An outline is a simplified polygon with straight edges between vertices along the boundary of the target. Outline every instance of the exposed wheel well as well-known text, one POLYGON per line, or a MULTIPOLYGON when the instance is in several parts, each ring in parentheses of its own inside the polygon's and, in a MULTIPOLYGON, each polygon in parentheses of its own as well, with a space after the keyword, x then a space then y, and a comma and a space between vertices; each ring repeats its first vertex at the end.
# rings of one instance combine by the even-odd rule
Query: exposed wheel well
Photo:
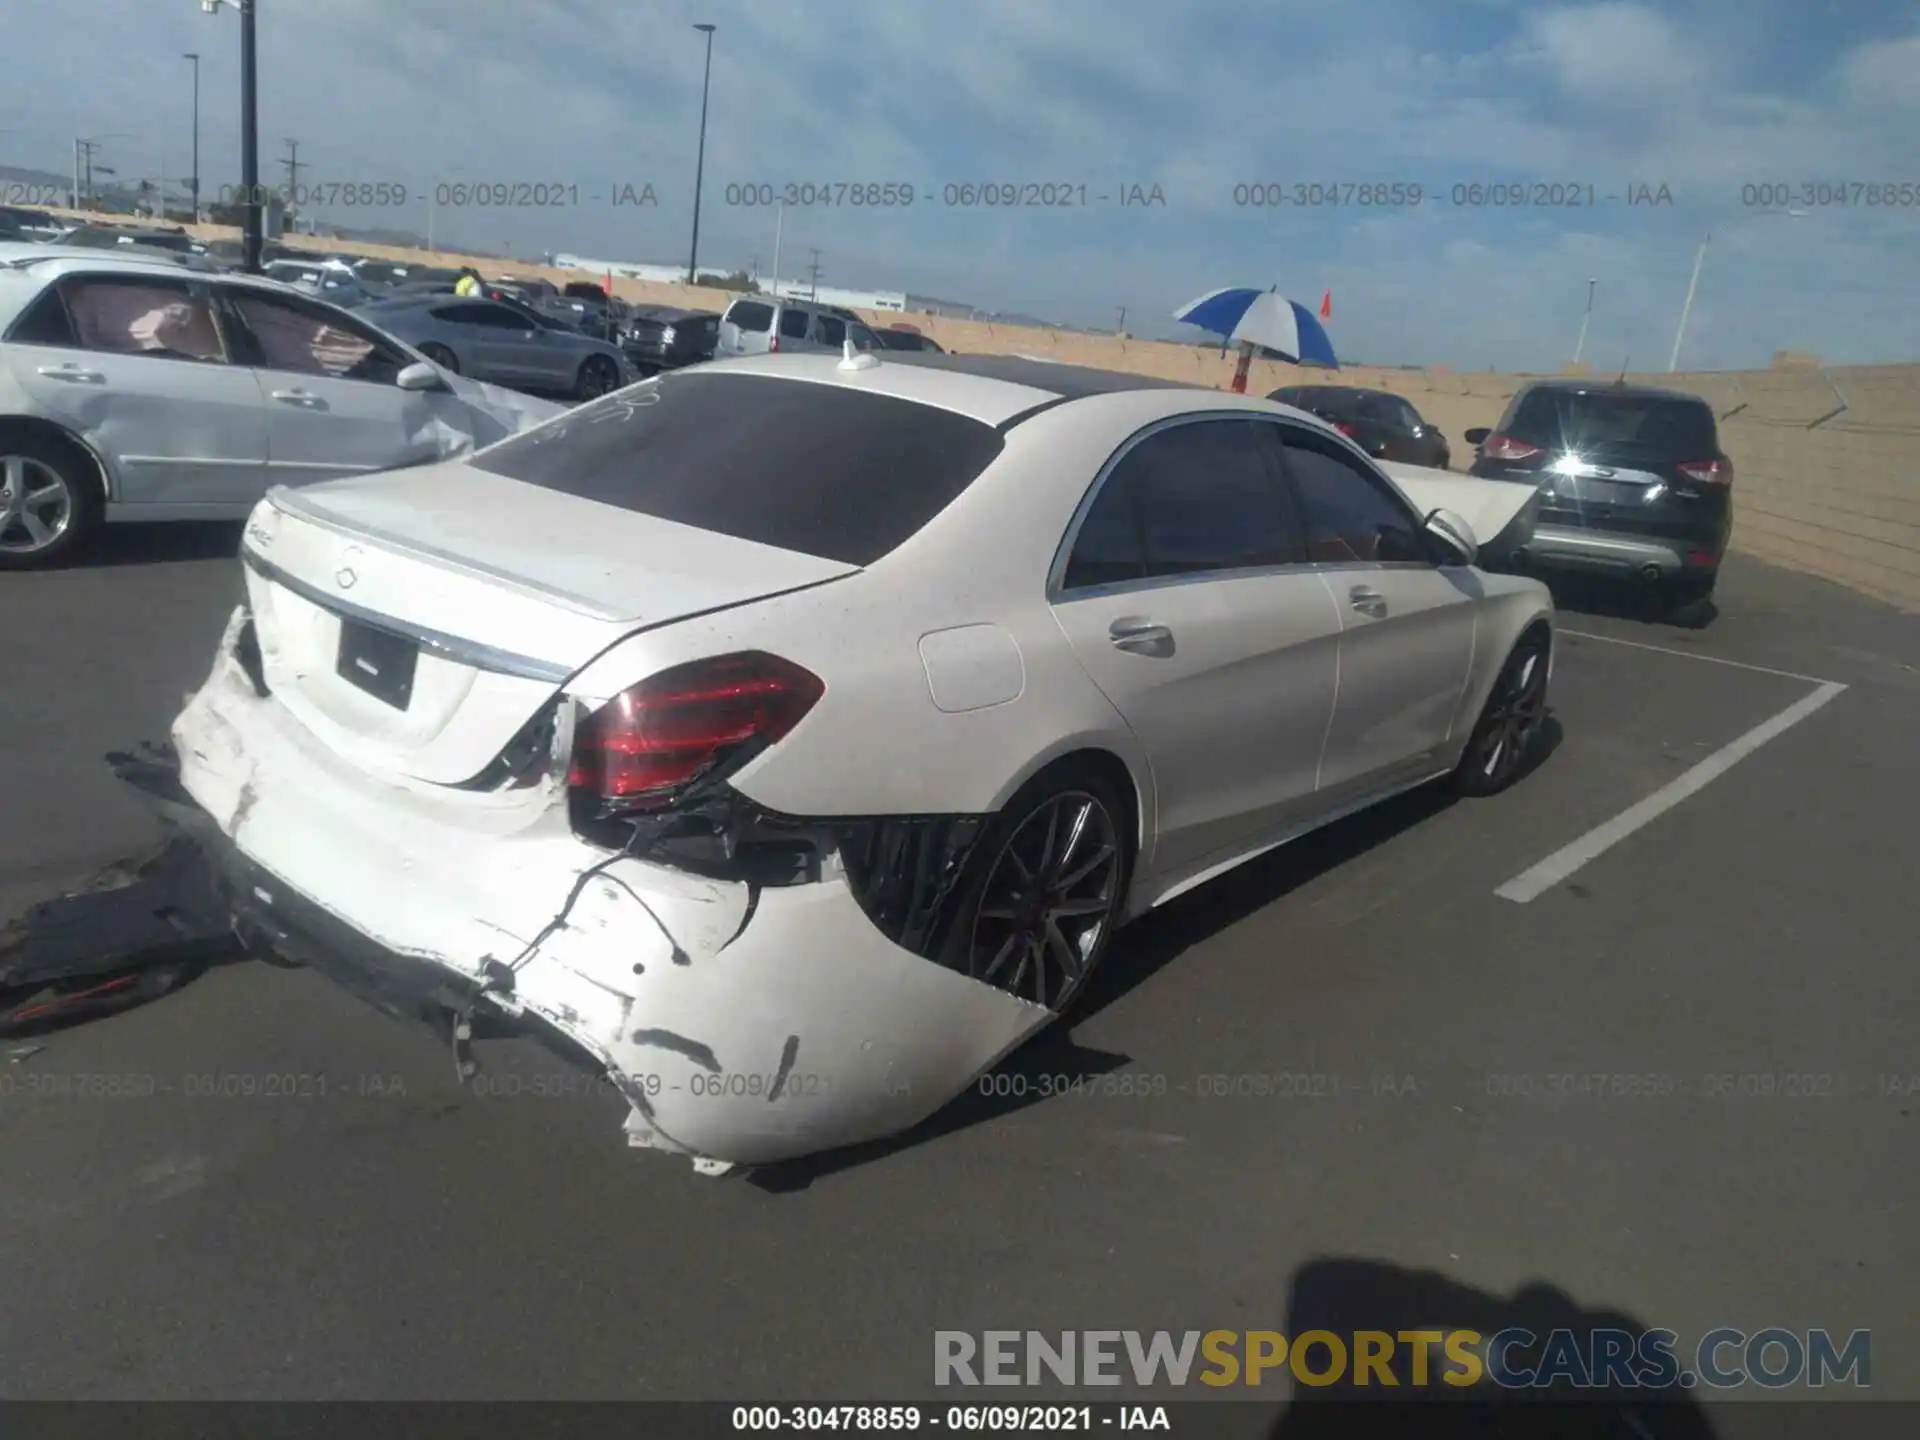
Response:
POLYGON ((1111 784, 1127 811, 1124 821, 1124 832, 1131 837, 1134 858, 1144 847, 1145 836, 1142 831, 1142 803, 1135 780, 1124 761, 1110 751, 1090 747, 1067 753, 1051 761, 1040 769, 1026 783, 1061 772, 1075 769, 1092 771, 1111 784))
POLYGON ((103 504, 111 498, 105 469, 99 458, 91 448, 59 424, 38 417, 0 416, 0 445, 10 438, 29 438, 56 446, 70 453, 87 473, 95 488, 97 497, 103 504))

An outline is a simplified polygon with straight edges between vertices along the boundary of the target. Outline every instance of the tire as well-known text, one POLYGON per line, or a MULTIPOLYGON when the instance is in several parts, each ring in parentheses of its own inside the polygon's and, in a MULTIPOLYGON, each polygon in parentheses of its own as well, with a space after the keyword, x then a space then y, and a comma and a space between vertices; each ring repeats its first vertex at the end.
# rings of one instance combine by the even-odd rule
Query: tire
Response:
POLYGON ((461 373, 457 359, 448 348, 437 343, 430 342, 419 346, 420 353, 434 364, 456 375, 461 373))
POLYGON ((1550 665, 1550 638, 1544 630, 1536 628, 1525 633, 1508 655, 1451 779, 1456 792, 1466 796, 1488 796, 1505 789, 1519 777, 1532 753, 1547 714, 1547 688, 1550 665))
POLYGON ((620 388, 620 374, 618 366, 606 356, 593 355, 581 363, 576 382, 576 395, 583 401, 593 400, 620 388))
POLYGON ((0 570, 37 568, 59 564, 99 526, 104 510, 95 463, 75 444, 48 436, 0 427, 0 511, 0 570))
POLYGON ((1126 896, 1134 853, 1130 810, 1107 777, 1092 766, 1069 764, 1045 771, 1023 786, 988 824, 974 851, 971 880, 956 904, 953 921, 936 958, 960 973, 1062 1015, 1079 999, 1109 944, 1126 896), (1045 899, 1030 888, 1034 872, 1059 874, 1064 859, 1066 880, 1045 899), (1083 813, 1080 836, 1069 844, 1064 826, 1083 813))

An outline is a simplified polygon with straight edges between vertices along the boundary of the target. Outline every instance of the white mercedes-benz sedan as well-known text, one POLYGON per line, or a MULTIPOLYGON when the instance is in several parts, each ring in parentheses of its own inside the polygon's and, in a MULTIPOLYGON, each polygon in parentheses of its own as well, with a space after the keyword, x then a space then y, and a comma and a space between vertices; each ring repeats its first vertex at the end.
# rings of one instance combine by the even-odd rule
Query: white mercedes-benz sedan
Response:
POLYGON ((1071 1005, 1124 922, 1334 818, 1431 780, 1484 795, 1520 775, 1545 712, 1555 620, 1542 585, 1475 569, 1476 540, 1528 521, 1533 487, 1378 466, 1323 422, 1263 399, 1012 358, 847 354, 742 359, 662 374, 455 461, 271 492, 248 521, 243 553, 248 600, 231 618, 209 678, 172 727, 182 789, 245 935, 265 950, 324 969, 390 1010, 439 1018, 458 1040, 489 1015, 549 1028, 588 1051, 630 1102, 629 1141, 690 1156, 703 1172, 768 1162, 895 1133, 925 1118, 1071 1005))

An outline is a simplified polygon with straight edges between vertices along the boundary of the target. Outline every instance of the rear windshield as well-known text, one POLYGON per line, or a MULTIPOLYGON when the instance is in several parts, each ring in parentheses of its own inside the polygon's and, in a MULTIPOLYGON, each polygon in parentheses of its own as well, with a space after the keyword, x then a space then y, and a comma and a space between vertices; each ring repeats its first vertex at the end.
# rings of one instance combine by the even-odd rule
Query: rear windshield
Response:
POLYGON ((482 470, 624 509, 770 546, 851 564, 872 564, 915 534, 979 476, 1003 449, 1000 433, 979 421, 919 403, 816 383, 754 375, 675 373, 614 393, 478 454, 471 463, 482 470))
POLYGON ((742 331, 763 333, 771 329, 772 307, 756 302, 741 302, 733 305, 727 313, 726 319, 742 331))
POLYGON ((1677 460, 1705 459, 1719 455, 1716 424, 1711 410, 1700 401, 1657 396, 1543 389, 1524 394, 1506 431, 1516 438, 1534 444, 1572 448, 1611 446, 1656 453, 1677 460))

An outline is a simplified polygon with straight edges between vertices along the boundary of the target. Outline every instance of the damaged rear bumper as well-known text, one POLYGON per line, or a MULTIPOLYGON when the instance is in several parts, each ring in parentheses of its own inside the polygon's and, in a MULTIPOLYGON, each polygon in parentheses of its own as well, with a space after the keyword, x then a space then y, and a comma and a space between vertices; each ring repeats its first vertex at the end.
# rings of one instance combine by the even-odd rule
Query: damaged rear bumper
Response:
POLYGON ((629 1141, 719 1163, 760 1164, 893 1134, 924 1119, 1049 1020, 1047 1011, 917 956, 878 929, 836 865, 812 883, 763 888, 606 852, 572 833, 563 779, 496 796, 391 783, 349 765, 259 690, 234 652, 247 617, 237 611, 209 678, 172 728, 180 775, 175 820, 204 847, 245 939, 323 972, 390 1013, 437 1022, 488 1011, 549 1026, 596 1057, 631 1104, 629 1141))

